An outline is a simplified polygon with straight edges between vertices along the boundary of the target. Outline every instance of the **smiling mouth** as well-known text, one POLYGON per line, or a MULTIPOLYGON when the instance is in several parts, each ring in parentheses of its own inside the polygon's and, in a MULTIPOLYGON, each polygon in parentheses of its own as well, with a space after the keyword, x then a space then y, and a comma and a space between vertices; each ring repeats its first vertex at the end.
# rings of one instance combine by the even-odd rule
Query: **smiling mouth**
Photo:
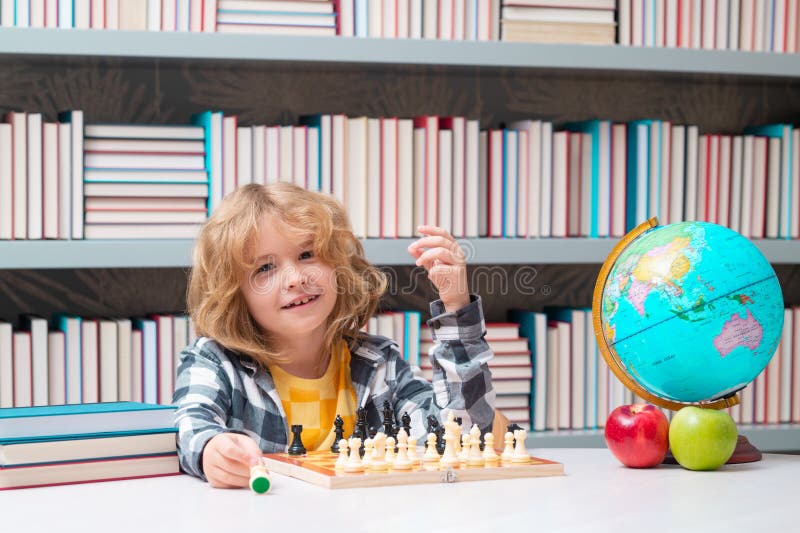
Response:
POLYGON ((303 306, 312 302, 318 299, 320 295, 312 295, 282 307, 281 309, 291 309, 303 306))

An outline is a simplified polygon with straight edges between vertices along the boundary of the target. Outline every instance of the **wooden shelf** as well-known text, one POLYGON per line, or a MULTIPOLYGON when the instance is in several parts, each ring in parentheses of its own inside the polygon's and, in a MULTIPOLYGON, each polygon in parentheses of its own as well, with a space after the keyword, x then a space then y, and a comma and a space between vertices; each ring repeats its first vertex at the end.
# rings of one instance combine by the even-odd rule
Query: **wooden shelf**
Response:
POLYGON ((438 66, 645 72, 656 73, 684 73, 789 78, 800 78, 800 55, 731 51, 588 45, 389 39, 252 35, 200 33, 38 29, 28 28, 0 28, 0 56, 50 59, 55 56, 98 58, 199 60, 331 63, 393 65, 434 65, 438 66))
MULTIPOLYGON (((0 269, 114 268, 189 267, 191 263, 192 240, 99 240, 43 241, 0 241, 0 269)), ((601 264, 616 243, 618 239, 493 239, 459 239, 470 265, 531 264, 601 264)), ((376 265, 412 265, 413 261, 406 250, 412 239, 369 239, 363 241, 368 258, 376 265)), ((754 240, 757 246, 772 264, 793 264, 800 261, 800 240, 754 240)))

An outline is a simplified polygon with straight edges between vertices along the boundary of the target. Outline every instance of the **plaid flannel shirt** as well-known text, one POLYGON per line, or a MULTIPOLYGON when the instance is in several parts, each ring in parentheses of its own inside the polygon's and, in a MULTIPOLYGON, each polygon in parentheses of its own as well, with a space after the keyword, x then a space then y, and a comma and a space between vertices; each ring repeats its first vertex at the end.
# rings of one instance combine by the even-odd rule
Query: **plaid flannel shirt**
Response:
MULTIPOLYGON (((440 300, 430 303, 432 317, 428 322, 437 343, 429 354, 434 370, 432 383, 423 378, 418 367, 411 367, 403 358, 395 342, 382 336, 365 335, 351 351, 351 376, 359 406, 365 407, 369 426, 380 427, 383 402, 388 400, 394 408, 396 424, 404 411, 411 417, 412 436, 419 438, 426 434, 426 417, 431 414, 443 419, 451 409, 467 428, 476 423, 484 431, 490 430, 493 421, 495 396, 487 363, 493 354, 484 338, 486 333, 480 297, 472 295, 470 304, 455 312, 446 312, 440 300)), ((228 431, 243 433, 253 437, 264 453, 286 452, 290 434, 285 414, 269 371, 248 358, 226 349, 210 338, 200 338, 182 351, 174 398, 177 408, 175 422, 178 429, 178 450, 181 467, 185 472, 206 479, 202 469, 202 453, 207 442, 217 434, 228 431)))

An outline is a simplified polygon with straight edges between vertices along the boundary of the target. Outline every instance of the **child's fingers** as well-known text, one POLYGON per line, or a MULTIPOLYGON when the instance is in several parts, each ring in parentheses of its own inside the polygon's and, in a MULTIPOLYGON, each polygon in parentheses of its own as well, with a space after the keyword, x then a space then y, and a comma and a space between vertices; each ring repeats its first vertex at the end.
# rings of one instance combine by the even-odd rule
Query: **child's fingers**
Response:
POLYGON ((227 471, 219 466, 214 465, 205 472, 207 478, 210 484, 216 488, 237 488, 246 487, 249 483, 249 474, 245 476, 227 471))
POLYGON ((427 270, 431 268, 436 260, 443 264, 454 265, 461 263, 450 250, 442 247, 435 247, 424 252, 416 259, 416 265, 421 266, 425 266, 427 270))
POLYGON ((220 454, 231 461, 238 462, 249 467, 258 464, 261 459, 261 452, 254 440, 248 436, 234 433, 226 433, 226 438, 218 447, 220 454))
POLYGON ((425 225, 421 225, 417 227, 417 232, 426 235, 434 235, 444 237, 450 240, 454 240, 452 236, 447 230, 437 226, 425 225))

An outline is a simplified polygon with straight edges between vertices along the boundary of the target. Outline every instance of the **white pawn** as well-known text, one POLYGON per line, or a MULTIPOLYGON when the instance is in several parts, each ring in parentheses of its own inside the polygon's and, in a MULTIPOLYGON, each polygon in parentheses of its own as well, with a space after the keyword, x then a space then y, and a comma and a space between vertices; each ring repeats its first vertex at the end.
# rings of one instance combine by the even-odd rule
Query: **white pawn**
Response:
POLYGON ((412 463, 408 455, 408 439, 407 434, 403 428, 398 431, 398 452, 393 464, 393 468, 396 470, 410 470, 412 467, 412 463))
POLYGON ((493 434, 490 432, 485 434, 484 439, 484 446, 483 457, 485 461, 487 466, 496 466, 500 459, 500 458, 494 449, 494 439, 493 434))
POLYGON ((348 456, 348 441, 345 439, 340 439, 339 444, 339 455, 334 466, 335 470, 343 470, 347 462, 348 456))
POLYGON ((361 445, 361 439, 356 437, 349 440, 348 445, 350 452, 349 457, 345 465, 344 470, 347 472, 364 472, 364 466, 360 456, 359 449, 361 445))
POLYGON ((470 431, 470 442, 467 459, 468 466, 478 467, 485 466, 485 460, 480 449, 480 429, 475 423, 470 431))
POLYGON ((369 467, 372 461, 374 454, 374 439, 370 438, 366 438, 364 442, 365 453, 363 459, 362 457, 362 462, 365 467, 369 467))
POLYGON ((512 457, 512 463, 522 464, 530 462, 530 456, 527 451, 525 444, 525 440, 527 436, 527 431, 523 429, 514 431, 514 436, 516 443, 512 457))
POLYGON ((461 442, 460 451, 458 452, 460 463, 467 463, 468 461, 471 444, 472 437, 469 433, 465 433, 461 435, 461 442))
POLYGON ((504 436, 504 440, 505 446, 503 451, 501 455, 501 460, 504 462, 511 462, 513 457, 514 449, 514 435, 510 432, 506 432, 504 436))
POLYGON ((393 464, 396 456, 395 453, 395 446, 396 442, 393 437, 390 436, 386 438, 386 445, 385 460, 389 465, 393 464))
POLYGON ((419 458, 417 452, 417 439, 413 437, 409 437, 407 443, 407 451, 409 459, 413 464, 418 464, 419 458))
POLYGON ((427 437, 426 445, 427 444, 425 452, 423 456, 423 463, 437 463, 440 461, 440 457, 436 449, 437 437, 434 433, 429 433, 427 437))

